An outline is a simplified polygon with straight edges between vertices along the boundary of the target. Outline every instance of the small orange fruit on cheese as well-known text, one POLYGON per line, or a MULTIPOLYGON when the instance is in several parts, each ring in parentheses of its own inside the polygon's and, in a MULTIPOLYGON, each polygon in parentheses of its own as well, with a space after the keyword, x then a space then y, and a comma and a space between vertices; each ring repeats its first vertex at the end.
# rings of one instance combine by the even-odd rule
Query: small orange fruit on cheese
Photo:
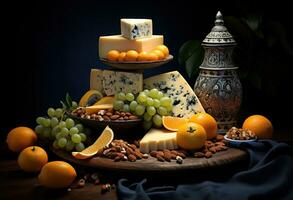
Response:
POLYGON ((137 59, 139 61, 147 61, 148 57, 147 56, 147 52, 143 51, 144 52, 140 52, 137 59))
POLYGON ((199 149, 204 146, 205 140, 206 142, 207 136, 205 130, 202 125, 193 122, 189 122, 179 127, 177 133, 176 137, 178 146, 184 149, 189 150, 199 149))
POLYGON ((107 55, 107 59, 111 61, 117 61, 119 57, 120 53, 120 52, 116 50, 113 50, 109 51, 107 55))
POLYGON ((123 62, 124 61, 126 56, 126 52, 121 52, 119 55, 118 60, 119 62, 123 62))
POLYGON ((167 46, 163 45, 158 45, 155 49, 162 51, 164 54, 165 58, 169 56, 169 50, 167 46))
POLYGON ((131 50, 127 52, 125 57, 125 61, 136 61, 138 57, 138 52, 134 50, 131 50))
POLYGON ((163 116, 162 119, 162 123, 164 127, 168 130, 173 131, 177 131, 179 127, 187 123, 188 121, 188 119, 184 118, 175 117, 169 116, 163 116))
POLYGON ((31 129, 27 127, 18 127, 13 129, 8 133, 7 137, 7 141, 8 147, 11 151, 15 152, 19 152, 26 148, 27 147, 34 145, 34 144, 37 140, 37 136, 35 132, 31 129))
POLYGON ((252 115, 245 120, 242 126, 243 129, 247 129, 250 130, 255 133, 258 138, 264 139, 268 139, 272 138, 273 132, 273 128, 272 124, 269 119, 261 115, 252 115))
POLYGON ((158 56, 159 61, 160 60, 161 60, 165 58, 165 56, 163 52, 160 50, 156 49, 151 52, 154 53, 158 56))
POLYGON ((216 137, 218 128, 217 126, 217 122, 216 121, 210 114, 206 113, 198 113, 194 115, 189 119, 190 122, 194 122, 199 124, 203 126, 205 130, 207 135, 207 139, 211 139, 215 137, 216 137))
POLYGON ((147 53, 147 61, 157 61, 159 59, 157 54, 153 53, 154 52, 151 52, 147 53))
POLYGON ((22 151, 21 152, 18 157, 18 163, 21 169, 27 172, 39 172, 42 168, 48 161, 48 157, 46 152, 43 148, 36 146, 31 146, 26 148, 22 151))
POLYGON ((54 189, 61 188, 66 188, 70 186, 75 179, 77 175, 75 170, 71 165, 66 162, 62 161, 52 161, 44 165, 38 177, 40 184, 46 187, 54 189))

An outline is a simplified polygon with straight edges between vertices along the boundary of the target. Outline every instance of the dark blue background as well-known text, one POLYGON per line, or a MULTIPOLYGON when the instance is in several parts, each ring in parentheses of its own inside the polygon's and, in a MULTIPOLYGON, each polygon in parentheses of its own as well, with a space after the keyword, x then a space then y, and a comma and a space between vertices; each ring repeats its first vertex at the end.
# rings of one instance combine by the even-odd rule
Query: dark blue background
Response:
MULTIPOLYGON (((10 63, 3 71, 3 78, 10 80, 0 84, 7 96, 2 104, 6 116, 0 131, 7 132, 10 128, 20 125, 34 126, 34 120, 36 116, 44 114, 47 108, 59 106, 59 101, 68 91, 72 97, 77 100, 88 90, 90 69, 95 67, 100 68, 105 68, 98 60, 98 37, 102 35, 120 34, 120 18, 153 18, 154 34, 163 34, 165 38, 165 43, 176 58, 170 63, 154 70, 146 70, 146 76, 172 70, 178 70, 187 78, 184 68, 179 66, 177 59, 179 48, 185 41, 196 38, 202 40, 213 26, 215 14, 220 9, 225 16, 232 15, 241 16, 243 10, 260 11, 266 15, 277 19, 286 24, 290 23, 287 17, 290 8, 282 4, 277 5, 273 1, 266 9, 260 2, 258 6, 245 1, 224 2, 220 1, 194 1, 194 6, 191 1, 156 1, 152 0, 144 1, 99 1, 89 0, 85 1, 71 0, 61 0, 57 1, 44 1, 32 2, 24 1, 14 2, 9 6, 8 29, 11 33, 10 45, 12 49, 10 63)), ((253 99, 256 96, 251 96, 251 101, 245 104, 243 108, 249 108, 247 113, 256 112, 265 114, 274 120, 277 127, 282 128, 284 127, 278 116, 281 113, 274 102, 280 103, 284 102, 279 100, 280 96, 269 99, 262 99, 262 103, 255 104, 253 99)), ((195 79, 188 80, 193 88, 195 79)), ((287 93, 284 98, 289 103, 287 93)))

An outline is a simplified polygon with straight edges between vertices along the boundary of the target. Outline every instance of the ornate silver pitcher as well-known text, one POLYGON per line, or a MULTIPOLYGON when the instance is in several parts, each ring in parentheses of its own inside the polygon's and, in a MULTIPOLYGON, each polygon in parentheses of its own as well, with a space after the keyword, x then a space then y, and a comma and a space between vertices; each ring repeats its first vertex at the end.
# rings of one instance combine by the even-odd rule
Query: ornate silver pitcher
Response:
POLYGON ((219 130, 218 133, 224 133, 231 127, 236 125, 236 120, 238 112, 240 108, 242 97, 242 88, 237 72, 238 67, 235 66, 232 59, 233 50, 236 45, 236 43, 232 36, 224 25, 222 14, 219 11, 216 16, 215 25, 203 41, 202 45, 205 50, 205 54, 203 62, 200 67, 200 72, 195 84, 194 89, 195 92, 207 113, 211 114, 217 121, 219 130))

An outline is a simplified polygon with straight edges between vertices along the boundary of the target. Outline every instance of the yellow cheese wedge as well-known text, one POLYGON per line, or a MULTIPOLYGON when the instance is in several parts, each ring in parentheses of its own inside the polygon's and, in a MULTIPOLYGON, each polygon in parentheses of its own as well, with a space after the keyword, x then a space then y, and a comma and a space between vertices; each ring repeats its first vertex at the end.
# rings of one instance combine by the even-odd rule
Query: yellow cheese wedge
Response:
POLYGON ((107 53, 111 50, 115 50, 122 51, 126 52, 130 50, 134 50, 140 53, 140 52, 145 51, 147 52, 153 50, 156 46, 161 45, 164 43, 163 39, 164 41, 163 35, 153 35, 149 37, 137 39, 135 40, 129 40, 120 35, 114 35, 110 36, 101 36, 99 39, 99 57, 101 58, 105 58, 107 57, 107 53))
POLYGON ((95 105, 91 106, 85 108, 86 114, 91 114, 96 113, 100 110, 106 110, 112 108, 113 108, 113 104, 103 104, 99 105, 95 105))
POLYGON ((98 151, 104 147, 109 145, 112 141, 114 137, 114 133, 112 129, 107 126, 103 131, 101 135, 99 137, 93 144, 82 151, 80 152, 72 152, 72 154, 75 158, 80 159, 86 159, 91 157, 95 155, 98 151))
POLYGON ((152 151, 159 150, 169 149, 170 150, 178 148, 177 144, 177 140, 176 136, 177 132, 172 132, 165 129, 159 129, 151 128, 142 139, 140 142, 140 151, 143 153, 148 153, 152 151))

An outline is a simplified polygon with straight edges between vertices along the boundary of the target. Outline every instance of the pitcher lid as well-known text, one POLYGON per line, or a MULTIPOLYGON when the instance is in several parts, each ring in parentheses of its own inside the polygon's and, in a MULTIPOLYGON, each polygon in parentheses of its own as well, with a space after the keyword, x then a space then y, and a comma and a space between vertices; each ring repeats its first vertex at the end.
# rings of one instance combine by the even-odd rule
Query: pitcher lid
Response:
POLYGON ((223 17, 220 11, 218 11, 216 15, 215 25, 210 32, 203 41, 203 45, 218 45, 216 44, 223 45, 231 45, 236 44, 236 43, 233 37, 228 31, 226 27, 224 26, 224 22, 223 17))

